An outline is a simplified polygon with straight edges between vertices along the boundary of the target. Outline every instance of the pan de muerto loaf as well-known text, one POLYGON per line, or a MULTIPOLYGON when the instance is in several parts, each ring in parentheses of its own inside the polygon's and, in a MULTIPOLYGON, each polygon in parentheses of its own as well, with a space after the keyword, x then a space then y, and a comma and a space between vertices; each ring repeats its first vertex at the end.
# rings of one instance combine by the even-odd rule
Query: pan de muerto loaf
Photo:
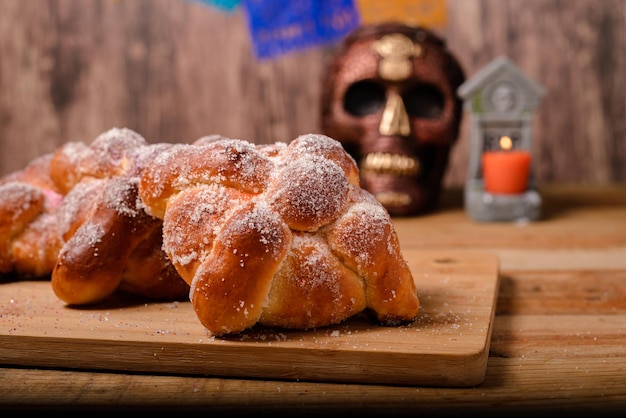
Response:
POLYGON ((13 273, 19 278, 48 276, 54 267, 61 243, 56 227, 56 214, 63 196, 49 177, 49 168, 52 154, 46 154, 31 161, 24 169, 10 174, 0 179, 0 274, 13 273))
POLYGON ((52 179, 65 196, 58 212, 58 226, 63 245, 59 252, 51 277, 52 287, 58 297, 69 304, 79 305, 100 302, 118 289, 144 297, 156 299, 181 300, 188 298, 189 287, 178 274, 162 249, 162 221, 147 214, 138 196, 139 177, 145 165, 161 152, 169 148, 168 144, 148 144, 143 137, 131 130, 114 128, 97 137, 89 146, 79 141, 66 143, 55 152, 50 164, 50 174, 52 179))
POLYGON ((412 275, 401 253, 397 235, 388 213, 372 195, 360 188, 357 165, 337 141, 322 135, 309 134, 298 137, 289 144, 254 145, 246 141, 215 137, 192 144, 177 144, 159 154, 144 170, 139 185, 139 193, 148 213, 163 220, 163 248, 182 277, 191 287, 190 298, 200 322, 214 335, 238 333, 257 324, 290 329, 307 329, 336 324, 367 309, 384 325, 397 325, 415 320, 419 303, 412 275))

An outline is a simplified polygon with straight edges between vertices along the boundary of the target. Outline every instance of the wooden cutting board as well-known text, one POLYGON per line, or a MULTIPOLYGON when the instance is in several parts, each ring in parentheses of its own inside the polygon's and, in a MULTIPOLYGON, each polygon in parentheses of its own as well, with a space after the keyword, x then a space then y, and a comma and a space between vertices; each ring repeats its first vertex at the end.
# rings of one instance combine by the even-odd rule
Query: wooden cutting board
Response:
POLYGON ((409 326, 383 327, 375 325, 365 316, 356 317, 336 326, 302 332, 256 328, 235 337, 217 338, 209 336, 199 322, 189 302, 169 303, 149 303, 120 295, 100 306, 89 308, 69 308, 54 295, 48 281, 32 281, 0 283, 0 364, 20 366, 110 370, 315 381, 459 387, 475 386, 482 382, 485 375, 498 286, 498 260, 496 255, 472 252, 404 251, 416 281, 421 308, 418 320, 409 326))

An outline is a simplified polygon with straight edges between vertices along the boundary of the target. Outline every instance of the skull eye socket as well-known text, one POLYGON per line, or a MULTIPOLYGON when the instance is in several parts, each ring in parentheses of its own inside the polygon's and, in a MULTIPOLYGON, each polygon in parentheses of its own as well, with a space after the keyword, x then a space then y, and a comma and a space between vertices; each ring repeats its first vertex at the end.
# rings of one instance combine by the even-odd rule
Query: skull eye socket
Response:
POLYGON ((424 84, 418 84, 403 93, 402 98, 407 112, 410 117, 417 118, 426 118, 431 119, 438 118, 443 112, 445 100, 443 95, 439 89, 432 85, 424 84))
POLYGON ((386 95, 385 89, 379 84, 373 81, 367 80, 354 83, 350 86, 347 91, 344 98, 344 109, 350 114, 354 116, 363 116, 375 113, 384 107, 386 95))

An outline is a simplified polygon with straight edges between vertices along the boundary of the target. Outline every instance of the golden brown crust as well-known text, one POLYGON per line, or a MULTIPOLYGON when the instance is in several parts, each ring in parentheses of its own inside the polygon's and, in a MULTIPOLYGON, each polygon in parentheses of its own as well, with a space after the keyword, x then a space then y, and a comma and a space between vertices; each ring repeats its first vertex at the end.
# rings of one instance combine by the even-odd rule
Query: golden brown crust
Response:
POLYGON ((359 187, 357 165, 338 142, 322 135, 302 135, 289 144, 253 145, 243 141, 214 137, 189 145, 179 145, 162 154, 143 172, 139 187, 139 194, 149 213, 163 219, 164 249, 181 275, 191 286, 190 297, 199 320, 214 336, 240 332, 257 324, 288 328, 305 329, 338 323, 366 309, 371 309, 382 323, 393 325, 414 320, 419 309, 419 301, 411 272, 401 254, 398 239, 389 215, 373 197, 359 187))
POLYGON ((257 194, 266 187, 272 163, 250 143, 240 140, 217 140, 194 145, 184 144, 178 144, 160 154, 155 160, 153 164, 146 166, 145 174, 141 176, 142 201, 146 204, 148 213, 162 219, 165 214, 165 210, 169 197, 191 186, 216 184, 253 194, 257 194))
POLYGON ((61 245, 61 240, 56 228, 56 218, 55 213, 44 211, 19 234, 14 240, 12 248, 14 269, 18 276, 27 277, 44 277, 50 275, 57 258, 61 245))
POLYGON ((50 176, 52 180, 63 194, 67 194, 71 189, 85 177, 102 178, 109 178, 119 175, 136 175, 140 169, 137 165, 138 160, 137 155, 139 150, 148 145, 144 138, 132 130, 125 128, 113 128, 97 136, 90 145, 80 142, 69 142, 64 144, 55 151, 50 164, 50 176))
POLYGON ((336 141, 322 135, 304 135, 289 143, 258 145, 217 136, 205 137, 190 145, 148 144, 133 131, 114 129, 99 136, 91 145, 70 142, 28 169, 0 180, 0 249, 0 269, 24 269, 33 253, 50 264, 52 287, 57 296, 69 304, 95 304, 119 290, 151 298, 176 300, 190 298, 200 322, 215 336, 240 332, 258 324, 276 327, 306 329, 336 324, 369 308, 383 324, 394 325, 414 320, 420 307, 412 275, 401 254, 399 242, 389 216, 376 199, 359 187, 357 165, 336 141), (58 244, 45 246, 53 232, 58 244))
POLYGON ((99 302, 118 290, 129 292, 147 298, 171 300, 183 300, 188 297, 189 287, 178 274, 162 249, 162 221, 147 214, 137 192, 139 176, 147 163, 172 146, 167 144, 148 145, 142 137, 130 130, 115 128, 100 135, 89 146, 78 143, 68 143, 57 151, 51 163, 51 176, 60 189, 68 190, 58 214, 59 230, 63 243, 51 275, 53 289, 57 296, 68 304, 91 304, 99 302))
POLYGON ((184 190, 179 193, 178 198, 171 202, 166 213, 163 227, 164 245, 168 250, 168 256, 183 278, 191 285, 191 280, 202 259, 206 257, 224 220, 228 217, 228 210, 249 199, 248 195, 239 191, 216 184, 196 187, 184 190), (189 239, 189 237, 201 237, 201 239, 189 239))
POLYGON ((173 300, 184 300, 188 298, 189 287, 178 274, 162 249, 162 222, 146 213, 137 193, 139 175, 145 166, 160 153, 172 146, 168 144, 148 144, 143 137, 128 129, 114 128, 101 134, 89 145, 78 142, 66 143, 54 152, 35 159, 24 169, 0 179, 0 273, 15 273, 18 277, 50 275, 54 292, 64 301, 71 304, 95 303, 102 300, 118 289, 149 298, 173 300))
POLYGON ((43 209, 45 197, 41 191, 34 187, 23 183, 13 182, 0 186, 0 273, 8 273, 14 270, 15 266, 13 255, 13 247, 14 239, 37 218, 43 209))
POLYGON ((162 230, 160 222, 158 227, 154 228, 132 251, 126 262, 120 283, 119 290, 136 295, 140 295, 147 298, 157 300, 188 300, 189 286, 180 276, 162 249, 162 230))
POLYGON ((246 329, 257 323, 262 313, 274 274, 290 246, 291 234, 287 226, 263 203, 248 202, 231 216, 217 235, 212 250, 202 262, 193 279, 190 297, 199 319, 207 329, 216 334, 229 333, 246 329))
POLYGON ((353 271, 348 268, 335 256, 331 253, 325 240, 319 235, 303 233, 294 233, 294 240, 291 250, 287 255, 275 275, 263 314, 258 322, 265 325, 279 327, 301 329, 313 328, 338 323, 361 312, 368 306, 363 289, 363 280, 353 271))
POLYGON ((411 321, 419 307, 419 300, 414 296, 415 288, 411 272, 402 255, 397 235, 387 213, 372 195, 362 190, 356 190, 355 204, 329 229, 327 237, 328 243, 334 254, 341 258, 346 266, 364 278, 367 305, 376 315, 379 321, 390 324, 411 321))
POLYGON ((76 220, 78 226, 64 244, 60 252, 52 277, 52 288, 59 298, 70 304, 87 304, 99 302, 114 292, 120 285, 129 258, 133 250, 161 224, 157 220, 149 216, 142 210, 137 208, 136 182, 127 177, 114 177, 110 179, 98 181, 100 187, 97 192, 90 195, 90 201, 81 200, 81 204, 89 209, 80 212, 85 218, 76 220))
POLYGON ((43 277, 51 273, 61 242, 57 231, 55 214, 62 198, 49 176, 49 168, 52 154, 47 154, 33 160, 22 170, 10 174, 0 179, 0 274, 15 273, 19 277, 43 277))

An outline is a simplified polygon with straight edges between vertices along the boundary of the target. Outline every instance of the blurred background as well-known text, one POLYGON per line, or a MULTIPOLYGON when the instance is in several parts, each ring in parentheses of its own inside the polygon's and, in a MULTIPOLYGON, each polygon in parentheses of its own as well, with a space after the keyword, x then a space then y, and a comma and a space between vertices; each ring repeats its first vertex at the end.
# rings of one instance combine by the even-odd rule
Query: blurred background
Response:
MULTIPOLYGON (((255 58, 244 12, 239 8, 228 11, 193 0, 0 0, 0 175, 22 168, 33 158, 53 150, 66 141, 91 141, 99 134, 113 127, 130 127, 151 142, 190 142, 202 136, 216 133, 257 143, 287 142, 301 134, 319 131, 320 78, 335 45, 314 46, 269 59, 255 58)), ((507 55, 521 70, 548 90, 536 114, 533 133, 537 183, 596 184, 626 183, 626 0, 447 0, 445 23, 430 28, 445 39, 450 50, 457 56, 469 78, 499 55, 507 55)), ((445 180, 447 186, 459 186, 466 182, 470 115, 466 111, 445 180)))

